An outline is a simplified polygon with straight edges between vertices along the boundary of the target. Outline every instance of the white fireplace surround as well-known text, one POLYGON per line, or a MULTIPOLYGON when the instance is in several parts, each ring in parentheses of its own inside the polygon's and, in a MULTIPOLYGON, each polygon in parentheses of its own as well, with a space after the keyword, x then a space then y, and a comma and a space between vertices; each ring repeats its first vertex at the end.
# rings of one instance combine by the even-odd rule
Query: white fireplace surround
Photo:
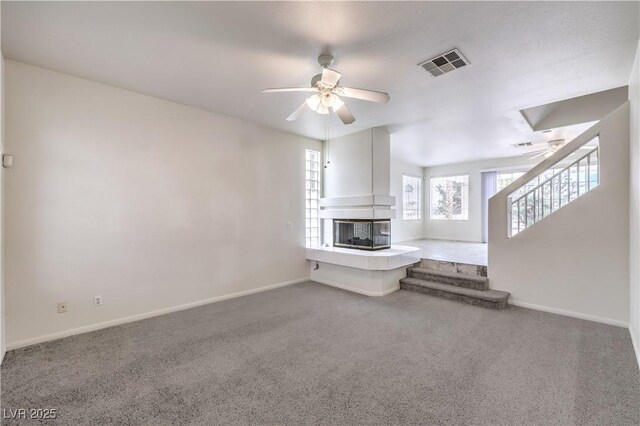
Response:
POLYGON ((400 289, 399 280, 406 276, 406 268, 420 261, 421 253, 420 248, 393 245, 390 249, 374 251, 329 247, 306 248, 306 257, 310 262, 310 276, 312 280, 328 285, 368 296, 384 296, 400 289))
POLYGON ((387 195, 366 195, 364 196, 342 197, 335 197, 321 198, 319 204, 320 208, 319 217, 322 219, 395 219, 395 197, 387 195))
MULTIPOLYGON (((330 145, 331 158, 329 166, 324 169, 323 178, 324 197, 319 200, 319 218, 324 219, 386 220, 396 218, 395 209, 396 198, 390 195, 390 135, 382 129, 368 129, 354 134, 334 139, 330 145)), ((399 280, 406 276, 406 267, 420 261, 421 250, 413 247, 391 246, 391 248, 371 251, 352 248, 322 247, 306 248, 306 257, 310 262, 310 274, 312 280, 368 296, 384 296, 399 289, 399 280)))

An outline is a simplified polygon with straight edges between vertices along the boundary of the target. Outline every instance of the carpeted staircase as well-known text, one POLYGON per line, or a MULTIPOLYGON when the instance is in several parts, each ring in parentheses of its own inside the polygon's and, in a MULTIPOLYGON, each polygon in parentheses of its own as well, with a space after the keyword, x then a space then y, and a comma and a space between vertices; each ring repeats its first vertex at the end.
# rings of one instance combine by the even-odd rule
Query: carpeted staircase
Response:
POLYGON ((465 264, 462 263, 423 259, 419 266, 407 268, 407 277, 400 280, 401 289, 424 293, 430 295, 459 301, 491 309, 505 309, 510 295, 508 292, 493 290, 489 289, 486 266, 465 264))

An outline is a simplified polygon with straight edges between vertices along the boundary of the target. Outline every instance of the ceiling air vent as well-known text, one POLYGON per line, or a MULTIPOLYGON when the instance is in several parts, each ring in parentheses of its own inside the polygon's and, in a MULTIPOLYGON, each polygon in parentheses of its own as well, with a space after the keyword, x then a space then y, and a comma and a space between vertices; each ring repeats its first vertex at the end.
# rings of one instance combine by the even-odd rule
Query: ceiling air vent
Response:
POLYGON ((421 63, 417 65, 435 77, 462 67, 469 65, 469 62, 458 49, 453 49, 453 50, 421 63))
POLYGON ((520 142, 522 143, 518 143, 512 144, 512 146, 517 148, 520 147, 524 147, 533 146, 533 142, 520 142))

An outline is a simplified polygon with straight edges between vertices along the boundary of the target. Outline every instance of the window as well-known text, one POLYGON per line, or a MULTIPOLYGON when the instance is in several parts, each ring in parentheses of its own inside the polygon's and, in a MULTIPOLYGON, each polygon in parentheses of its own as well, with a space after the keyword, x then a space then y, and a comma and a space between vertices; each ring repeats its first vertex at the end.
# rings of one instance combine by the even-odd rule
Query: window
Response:
POLYGON ((403 220, 421 220, 421 178, 412 176, 403 175, 402 179, 403 189, 402 193, 403 203, 403 220))
POLYGON ((469 194, 468 187, 469 175, 463 175, 461 176, 436 177, 430 178, 430 187, 431 201, 430 218, 438 220, 468 220, 468 202, 469 194))
POLYGON ((497 172, 497 193, 503 189, 510 184, 525 174, 525 172, 497 172))
POLYGON ((319 244, 319 221, 318 216, 319 210, 320 174, 320 152, 307 149, 305 155, 305 195, 306 247, 317 247, 319 244))
MULTIPOLYGON (((543 172, 539 175, 527 182, 518 189, 511 194, 510 195, 513 199, 517 198, 521 195, 533 189, 556 174, 562 171, 564 167, 555 167, 547 170, 543 172)), ((498 190, 500 190, 507 186, 500 187, 500 177, 498 177, 498 190)), ((521 173, 513 173, 516 174, 523 175, 526 171, 521 173)), ((514 180, 520 177, 521 176, 516 176, 514 180)), ((507 183, 510 184, 511 182, 507 183)))
POLYGON ((596 137, 580 148, 589 150, 578 157, 573 157, 574 153, 555 164, 556 167, 550 168, 531 179, 509 194, 507 199, 509 204, 510 218, 508 236, 511 237, 548 216, 572 201, 599 185, 600 180, 599 157, 599 139, 596 137))

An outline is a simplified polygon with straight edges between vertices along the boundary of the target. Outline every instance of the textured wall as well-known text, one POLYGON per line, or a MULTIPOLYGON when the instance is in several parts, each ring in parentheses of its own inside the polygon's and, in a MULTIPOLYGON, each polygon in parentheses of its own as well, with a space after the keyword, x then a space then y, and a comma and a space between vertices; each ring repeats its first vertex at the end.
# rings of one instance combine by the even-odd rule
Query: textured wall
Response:
POLYGON ((513 237, 507 239, 507 195, 518 186, 553 164, 554 157, 547 159, 531 170, 531 176, 526 175, 490 199, 489 216, 488 272, 492 288, 512 292, 511 302, 540 309, 625 326, 629 323, 629 107, 625 104, 561 149, 558 153, 558 158, 599 135, 600 145, 600 185, 513 237))
MULTIPOLYGON (((0 167, 0 364, 2 361, 6 351, 6 336, 5 332, 6 326, 5 305, 4 286, 4 251, 3 247, 4 241, 2 234, 3 234, 3 224, 2 215, 4 203, 3 187, 2 180, 4 172, 4 168, 0 167)), ((4 63, 4 59, 0 51, 0 143, 4 144, 4 63)))
POLYGON ((630 302, 629 306, 630 316, 630 328, 639 362, 640 364, 640 80, 640 43, 639 43, 629 84, 630 114, 630 156, 631 162, 630 175, 630 212, 629 228, 630 241, 629 254, 630 270, 630 302))
POLYGON ((6 254, 7 342, 11 345, 78 328, 308 277, 309 273, 304 252, 304 148, 321 149, 321 143, 224 116, 16 62, 6 61, 6 149, 15 156, 15 166, 5 172, 6 254), (68 301, 68 313, 57 314, 56 303, 68 301), (93 296, 103 295, 104 306, 93 307, 93 296), (293 229, 286 229, 289 221, 294 223, 293 229))

